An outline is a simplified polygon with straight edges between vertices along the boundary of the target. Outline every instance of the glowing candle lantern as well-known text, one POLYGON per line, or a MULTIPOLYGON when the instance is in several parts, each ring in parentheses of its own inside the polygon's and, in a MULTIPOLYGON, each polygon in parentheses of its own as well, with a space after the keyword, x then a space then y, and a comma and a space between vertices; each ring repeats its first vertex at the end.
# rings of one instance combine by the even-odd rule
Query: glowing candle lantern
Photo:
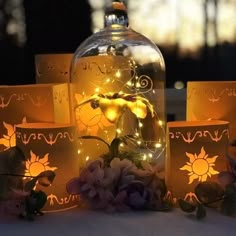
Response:
POLYGON ((0 151, 6 150, 7 148, 15 146, 15 125, 17 124, 29 122, 48 122, 69 123, 71 119, 69 105, 69 97, 68 84, 64 83, 60 84, 46 84, 28 85, 6 86, 0 86, 0 151))
POLYGON ((35 57, 35 63, 36 79, 36 83, 68 83, 70 80, 70 65, 73 54, 37 54, 35 57))
POLYGON ((77 138, 75 132, 76 131, 74 126, 61 124, 49 123, 29 123, 16 126, 16 144, 23 152, 26 158, 26 167, 25 176, 36 176, 41 172, 45 170, 51 170, 56 172, 56 176, 52 186, 42 189, 47 194, 48 198, 47 202, 43 210, 50 211, 65 210, 77 206, 78 202, 78 197, 69 195, 66 190, 65 187, 66 182, 73 177, 78 175, 78 165, 77 142, 77 138))
POLYGON ((215 120, 213 121, 180 121, 168 122, 167 126, 168 132, 167 134, 168 138, 168 146, 166 168, 166 179, 167 185, 174 198, 190 198, 194 197, 194 188, 199 182, 210 181, 217 181, 217 174, 221 171, 226 169, 226 158, 229 136, 228 122, 215 120))
POLYGON ((236 142, 236 118, 235 120, 236 114, 236 81, 206 81, 202 82, 199 81, 195 82, 187 82, 187 120, 207 120, 212 119, 229 121, 230 137, 230 143, 236 142))
POLYGON ((128 19, 125 6, 121 3, 115 1, 110 8, 107 8, 105 18, 105 28, 99 32, 94 34, 78 47, 72 59, 71 72, 73 108, 75 112, 75 121, 77 125, 79 136, 86 136, 86 139, 81 139, 80 142, 81 157, 85 158, 89 156, 92 159, 100 157, 108 152, 106 144, 111 144, 114 138, 126 139, 124 145, 120 146, 120 150, 138 154, 145 153, 154 160, 163 160, 165 155, 165 69, 164 60, 160 51, 150 40, 128 27, 128 19))

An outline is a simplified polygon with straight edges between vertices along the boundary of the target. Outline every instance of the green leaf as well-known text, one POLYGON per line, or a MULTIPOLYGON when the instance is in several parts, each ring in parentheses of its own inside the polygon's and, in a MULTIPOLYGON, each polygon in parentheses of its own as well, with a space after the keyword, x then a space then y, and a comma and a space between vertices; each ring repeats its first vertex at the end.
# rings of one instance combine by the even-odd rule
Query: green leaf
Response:
POLYGON ((217 206, 217 203, 222 199, 224 195, 224 191, 222 187, 217 183, 212 181, 207 181, 198 184, 195 189, 195 193, 199 201, 204 204, 210 206, 210 204, 213 208, 213 206, 217 206))
POLYGON ((87 135, 83 136, 81 136, 78 138, 83 139, 95 139, 100 141, 107 145, 109 147, 110 146, 106 141, 101 138, 97 136, 87 135))
POLYGON ((112 158, 120 156, 119 155, 119 146, 121 142, 121 139, 120 138, 116 138, 112 140, 110 147, 110 154, 112 158))
POLYGON ((53 181, 56 175, 54 174, 56 173, 50 170, 46 170, 48 171, 41 172, 37 177, 38 179, 38 183, 43 186, 47 186, 46 187, 52 184, 53 181))
POLYGON ((191 213, 192 212, 196 210, 196 206, 182 199, 179 199, 178 202, 181 209, 185 212, 191 213))
POLYGON ((28 192, 32 190, 35 186, 37 181, 37 178, 33 178, 33 179, 29 181, 26 183, 25 182, 24 190, 28 192))
POLYGON ((27 191, 32 191, 35 186, 37 182, 41 185, 46 187, 52 184, 53 181, 55 177, 55 172, 54 172, 50 170, 46 170, 48 171, 41 172, 38 176, 34 177, 32 177, 34 178, 26 183, 25 184, 24 190, 27 191))
POLYGON ((200 219, 198 220, 205 218, 206 216, 206 210, 203 204, 199 204, 197 207, 196 215, 197 219, 200 219))

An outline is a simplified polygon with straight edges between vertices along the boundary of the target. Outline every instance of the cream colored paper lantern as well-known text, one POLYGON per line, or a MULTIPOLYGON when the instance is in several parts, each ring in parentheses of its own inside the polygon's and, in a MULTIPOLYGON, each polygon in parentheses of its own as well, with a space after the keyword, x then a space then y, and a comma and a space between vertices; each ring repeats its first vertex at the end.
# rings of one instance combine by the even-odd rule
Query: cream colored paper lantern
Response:
POLYGON ((79 175, 78 173, 77 139, 74 126, 62 124, 44 123, 29 123, 16 126, 16 144, 23 152, 27 160, 25 174, 27 176, 36 176, 41 172, 45 170, 50 170, 55 171, 56 175, 52 186, 42 189, 48 196, 46 205, 43 210, 46 211, 55 211, 69 209, 77 206, 79 198, 68 194, 65 187, 66 183, 72 178, 79 175))
POLYGON ((236 81, 198 81, 196 82, 187 82, 187 120, 207 120, 212 119, 229 121, 230 137, 230 143, 236 142, 236 81))
POLYGON ((166 166, 166 182, 169 190, 174 198, 193 198, 195 197, 193 193, 195 187, 199 182, 210 181, 217 181, 217 174, 221 171, 226 169, 226 158, 229 136, 228 122, 224 121, 218 121, 178 121, 168 122, 167 127, 168 148, 166 166))
POLYGON ((14 146, 16 142, 15 137, 15 125, 17 124, 31 122, 48 122, 65 123, 69 123, 71 119, 69 104, 69 97, 68 84, 64 83, 60 84, 48 84, 28 85, 6 86, 0 86, 0 152, 14 146))

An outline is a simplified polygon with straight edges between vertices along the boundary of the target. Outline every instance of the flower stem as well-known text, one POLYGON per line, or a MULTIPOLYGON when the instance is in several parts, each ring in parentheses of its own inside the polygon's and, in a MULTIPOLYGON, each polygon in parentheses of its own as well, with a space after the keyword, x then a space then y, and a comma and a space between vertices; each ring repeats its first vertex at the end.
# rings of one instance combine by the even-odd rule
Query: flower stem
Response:
POLYGON ((38 176, 30 176, 26 175, 14 174, 4 173, 0 173, 0 176, 7 176, 20 177, 24 177, 35 178, 38 176))

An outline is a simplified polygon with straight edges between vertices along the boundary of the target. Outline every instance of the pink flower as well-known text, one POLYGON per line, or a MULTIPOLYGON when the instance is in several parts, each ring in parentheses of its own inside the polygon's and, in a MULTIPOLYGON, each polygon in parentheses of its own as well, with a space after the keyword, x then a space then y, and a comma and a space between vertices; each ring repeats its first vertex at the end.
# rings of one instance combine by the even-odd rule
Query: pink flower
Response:
POLYGON ((104 168, 104 164, 102 159, 99 159, 88 163, 86 167, 82 171, 79 177, 75 178, 71 180, 67 183, 67 191, 71 194, 80 194, 83 199, 88 200, 90 204, 94 208, 105 208, 108 203, 113 199, 113 195, 111 191, 113 185, 114 173, 110 168, 104 168))

